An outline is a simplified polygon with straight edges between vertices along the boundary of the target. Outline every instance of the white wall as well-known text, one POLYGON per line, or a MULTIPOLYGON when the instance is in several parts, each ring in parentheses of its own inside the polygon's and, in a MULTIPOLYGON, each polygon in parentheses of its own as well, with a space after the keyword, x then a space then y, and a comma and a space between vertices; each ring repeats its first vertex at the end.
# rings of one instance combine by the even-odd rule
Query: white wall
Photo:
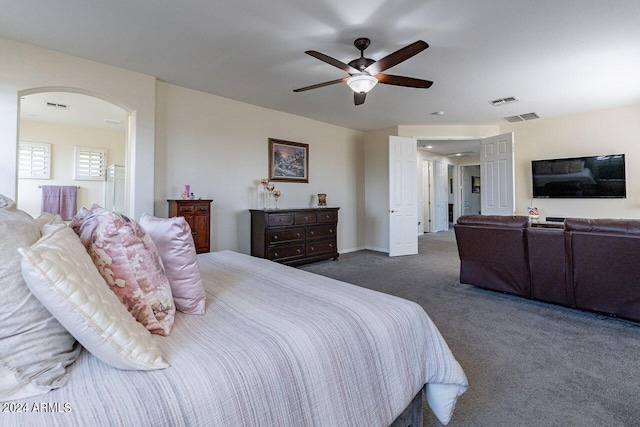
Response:
POLYGON ((38 122, 30 120, 20 120, 20 141, 51 143, 51 161, 52 167, 50 180, 31 179, 19 179, 18 192, 18 208, 36 217, 40 214, 42 190, 37 186, 44 185, 79 185, 77 204, 79 210, 83 206, 90 207, 94 202, 104 206, 104 181, 74 181, 74 153, 75 146, 82 146, 107 148, 107 165, 114 164, 124 164, 126 157, 126 133, 122 131, 64 125, 55 123, 38 122))
POLYGON ((309 183, 274 183, 283 192, 278 206, 294 208, 316 206, 318 193, 327 193, 328 206, 339 206, 338 248, 342 253, 364 247, 364 189, 363 136, 361 132, 335 126, 292 115, 258 107, 209 94, 165 83, 157 82, 155 202, 155 215, 165 217, 169 214, 166 199, 178 198, 185 184, 190 184, 196 197, 212 198, 211 242, 213 250, 229 249, 245 253, 250 253, 250 223, 249 208, 263 208, 259 179, 268 177, 268 137, 309 144, 309 183))
POLYGON ((17 186, 16 157, 18 138, 18 107, 20 94, 34 93, 42 89, 50 91, 73 91, 95 96, 118 105, 133 115, 129 142, 130 146, 129 169, 131 173, 131 213, 136 219, 144 212, 153 210, 153 181, 154 161, 155 77, 141 74, 68 55, 0 38, 0 139, 0 193, 12 198, 16 198, 17 186))
POLYGON ((554 118, 535 120, 502 126, 499 133, 514 132, 515 140, 516 214, 527 215, 526 207, 532 204, 538 207, 542 219, 547 216, 570 217, 589 217, 640 218, 640 105, 636 105, 554 118), (531 160, 613 154, 625 153, 627 195, 627 199, 532 199, 531 160))

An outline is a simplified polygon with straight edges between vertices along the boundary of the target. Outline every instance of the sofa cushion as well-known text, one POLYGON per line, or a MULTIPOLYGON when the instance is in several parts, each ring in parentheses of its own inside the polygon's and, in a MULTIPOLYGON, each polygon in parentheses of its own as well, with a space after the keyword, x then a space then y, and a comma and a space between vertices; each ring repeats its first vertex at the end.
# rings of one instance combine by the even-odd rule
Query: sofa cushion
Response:
POLYGON ((636 219, 615 219, 603 218, 599 219, 579 218, 566 218, 564 223, 566 231, 589 232, 595 232, 619 234, 632 235, 640 235, 640 220, 636 219))
POLYGON ((66 385, 66 367, 75 361, 81 349, 74 339, 29 290, 23 278, 20 265, 21 257, 18 248, 30 246, 40 238, 40 230, 38 224, 27 214, 16 209, 15 203, 7 197, 0 195, 0 275, 0 292, 3 308, 0 312, 0 401, 11 400, 42 394, 52 389, 66 385))
POLYGON ((89 212, 81 211, 78 218, 73 220, 71 225, 75 229, 101 275, 109 286, 136 319, 150 331, 162 335, 169 335, 174 321, 175 308, 169 283, 162 266, 161 258, 153 241, 146 233, 140 224, 123 215, 94 206, 89 212))
POLYGON ((69 227, 63 227, 47 235, 30 247, 19 250, 22 255, 22 270, 26 281, 33 293, 70 333, 89 351, 105 363, 120 369, 150 370, 168 367, 156 343, 152 340, 149 332, 133 318, 126 308, 110 290, 96 268, 77 235, 69 227))
POLYGON ((458 218, 457 224, 475 226, 486 226, 495 227, 495 226, 511 228, 524 228, 529 227, 529 216, 512 216, 490 215, 465 215, 458 218))
POLYGON ((141 216, 140 223, 155 243, 162 259, 167 277, 170 283, 176 309, 188 314, 195 314, 202 315, 205 311, 205 293, 197 258, 195 246, 190 228, 184 217, 160 218, 144 214, 141 216))

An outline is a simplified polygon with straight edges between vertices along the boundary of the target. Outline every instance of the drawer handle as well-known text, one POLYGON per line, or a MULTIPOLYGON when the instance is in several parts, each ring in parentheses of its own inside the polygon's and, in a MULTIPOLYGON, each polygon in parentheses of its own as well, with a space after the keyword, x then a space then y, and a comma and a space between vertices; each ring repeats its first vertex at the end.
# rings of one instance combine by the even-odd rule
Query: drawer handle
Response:
POLYGON ((296 237, 301 237, 301 235, 302 234, 298 233, 297 232, 296 237))
POLYGON ((329 247, 332 248, 333 248, 333 244, 329 244, 329 247))
POLYGON ((300 251, 302 250, 298 249, 295 251, 299 254, 302 252, 300 251))
POLYGON ((310 251, 314 251, 315 250, 313 246, 311 246, 310 249, 310 251))
POLYGON ((276 235, 274 235, 273 238, 274 240, 278 240, 278 236, 276 235))
POLYGON ((315 232, 314 231, 310 231, 310 235, 313 236, 315 235, 315 232))
POLYGON ((304 219, 306 221, 309 219, 308 216, 305 216, 304 219))
POLYGON ((325 219, 329 219, 330 218, 328 214, 325 214, 325 219))
POLYGON ((207 210, 207 208, 205 207, 199 207, 199 210, 203 212, 206 212, 207 210))
POLYGON ((276 258, 279 256, 277 252, 275 252, 274 255, 275 259, 276 258))
POLYGON ((329 233, 333 233, 333 229, 329 229, 329 233))

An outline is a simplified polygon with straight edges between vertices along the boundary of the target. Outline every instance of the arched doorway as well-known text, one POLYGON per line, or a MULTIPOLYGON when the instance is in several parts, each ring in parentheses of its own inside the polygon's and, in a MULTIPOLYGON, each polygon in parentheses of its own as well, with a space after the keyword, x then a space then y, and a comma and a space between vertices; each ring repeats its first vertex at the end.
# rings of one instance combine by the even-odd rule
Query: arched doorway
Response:
POLYGON ((40 214, 43 186, 75 186, 77 190, 77 208, 88 207, 95 203, 128 214, 130 209, 130 153, 129 135, 131 111, 118 103, 97 94, 73 88, 39 88, 21 92, 19 129, 17 201, 19 208, 36 217, 40 214), (49 168, 47 176, 30 176, 29 168, 23 164, 35 143, 36 151, 43 147, 49 151, 49 168), (81 165, 89 152, 92 166, 86 171, 81 165))

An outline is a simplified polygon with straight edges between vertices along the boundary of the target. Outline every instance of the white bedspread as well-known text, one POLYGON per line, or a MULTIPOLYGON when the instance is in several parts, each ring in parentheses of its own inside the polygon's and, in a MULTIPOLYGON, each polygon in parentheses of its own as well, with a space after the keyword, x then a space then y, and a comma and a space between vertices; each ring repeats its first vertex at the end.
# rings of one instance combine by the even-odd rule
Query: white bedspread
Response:
POLYGON ((456 398, 467 389, 466 377, 438 331, 420 306, 412 302, 267 261, 228 251, 198 255, 208 297, 205 316, 177 314, 174 329, 169 337, 156 337, 172 367, 164 370, 141 372, 117 370, 104 364, 85 351, 71 367, 68 385, 45 395, 15 402, 28 409, 28 413, 0 413, 0 426, 46 425, 75 426, 296 426, 389 426, 425 384, 434 384, 427 391, 430 405, 445 424, 456 398), (34 412, 34 404, 40 408, 48 412, 34 412))

